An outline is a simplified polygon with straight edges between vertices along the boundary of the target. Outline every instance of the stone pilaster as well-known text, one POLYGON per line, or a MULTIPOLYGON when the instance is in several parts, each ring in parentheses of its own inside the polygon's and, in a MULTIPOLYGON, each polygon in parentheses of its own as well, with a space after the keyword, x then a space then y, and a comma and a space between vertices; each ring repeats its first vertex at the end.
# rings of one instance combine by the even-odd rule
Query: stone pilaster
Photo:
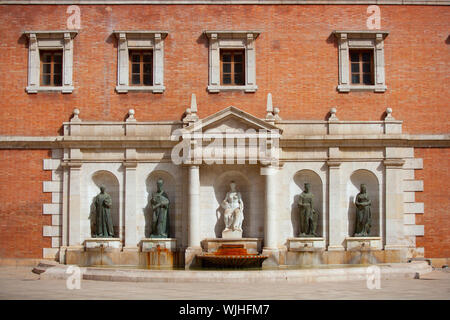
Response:
POLYGON ((341 188, 340 167, 341 162, 332 160, 327 162, 329 170, 329 206, 328 210, 329 214, 329 229, 328 250, 333 251, 340 251, 344 250, 343 244, 345 240, 344 225, 345 218, 341 206, 340 192, 341 188))
POLYGON ((68 221, 68 225, 69 235, 68 233, 69 246, 77 246, 81 245, 81 225, 80 221, 81 213, 81 186, 80 182, 81 178, 81 170, 82 164, 79 162, 70 162, 66 164, 69 169, 69 191, 70 197, 68 198, 69 204, 68 221))
POLYGON ((125 197, 125 244, 124 249, 131 250, 138 250, 138 240, 136 237, 137 231, 136 214, 137 210, 136 205, 136 197, 137 189, 136 172, 137 162, 127 162, 122 163, 125 169, 125 190, 126 188, 125 197))
POLYGON ((386 227, 385 242, 385 250, 396 250, 406 246, 404 231, 404 221, 403 217, 404 211, 404 206, 403 191, 402 187, 403 183, 403 165, 405 161, 401 159, 387 159, 384 161, 385 171, 385 183, 386 219, 385 223, 386 227))
POLYGON ((198 253, 199 255, 202 251, 201 247, 200 230, 200 186, 199 165, 190 165, 188 168, 188 195, 189 199, 188 216, 188 220, 189 224, 188 229, 189 230, 188 237, 188 247, 185 253, 185 268, 189 269, 188 268, 197 264, 195 257, 198 253))

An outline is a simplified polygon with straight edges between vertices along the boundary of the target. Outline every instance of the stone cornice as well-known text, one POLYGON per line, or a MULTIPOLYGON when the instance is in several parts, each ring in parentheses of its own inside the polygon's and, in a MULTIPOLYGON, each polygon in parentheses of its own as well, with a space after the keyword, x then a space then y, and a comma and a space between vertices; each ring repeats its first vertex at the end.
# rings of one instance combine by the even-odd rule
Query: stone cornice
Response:
MULTIPOLYGON (((170 137, 144 136, 45 136, 0 136, 0 149, 43 149, 66 148, 95 148, 104 147, 127 148, 172 148, 179 141, 171 141, 170 137)), ((288 137, 281 137, 280 148, 325 147, 333 146, 338 147, 387 147, 391 146, 400 147, 407 147, 426 148, 441 147, 450 148, 450 134, 434 135, 424 135, 399 134, 395 135, 327 135, 288 137)))
POLYGON ((30 37, 30 35, 35 34, 37 38, 61 38, 61 39, 66 37, 66 34, 70 35, 71 39, 75 38, 78 33, 78 30, 32 30, 28 31, 24 31, 23 34, 24 34, 28 37, 30 37))
POLYGON ((97 5, 101 4, 108 5, 127 5, 138 4, 161 5, 175 4, 210 5, 240 5, 244 4, 251 5, 309 5, 313 4, 318 5, 401 5, 450 5, 450 1, 446 0, 0 0, 0 5, 81 5, 97 5))
POLYGON ((120 38, 120 34, 133 35, 131 36, 136 35, 142 37, 148 37, 155 38, 156 34, 160 34, 162 39, 166 38, 169 32, 168 31, 164 31, 142 30, 113 30, 113 34, 115 34, 116 38, 120 38))

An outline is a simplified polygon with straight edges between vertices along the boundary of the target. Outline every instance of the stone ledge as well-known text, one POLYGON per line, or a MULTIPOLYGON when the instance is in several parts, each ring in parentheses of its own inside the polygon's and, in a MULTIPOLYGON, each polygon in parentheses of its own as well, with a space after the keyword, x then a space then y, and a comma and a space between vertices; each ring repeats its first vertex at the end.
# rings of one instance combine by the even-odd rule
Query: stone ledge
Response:
MULTIPOLYGON (((220 4, 225 5, 242 4, 265 5, 290 5, 294 4, 299 5, 310 5, 314 4, 319 5, 340 5, 344 4, 351 5, 407 5, 450 5, 450 1, 446 0, 262 0, 181 0, 78 0, 76 4, 87 5, 92 5, 105 4, 109 5, 126 4, 152 4, 156 5, 161 4, 171 5, 176 4, 191 5, 200 4, 211 4, 216 5, 220 4)), ((27 4, 61 4, 61 5, 65 4, 69 5, 75 2, 72 0, 0 0, 0 5, 27 4)))
MULTIPOLYGON (((252 283, 263 281, 270 283, 307 283, 361 280, 367 280, 367 268, 369 265, 365 267, 325 268, 318 268, 303 270, 263 270, 251 272, 234 270, 232 271, 212 271, 204 270, 200 271, 186 270, 156 270, 134 269, 108 268, 81 267, 82 280, 115 281, 146 282, 170 282, 174 283, 185 282, 195 283, 200 282, 214 282, 219 283, 223 282, 252 283)), ((417 276, 415 274, 423 275, 432 271, 432 267, 426 262, 413 262, 405 263, 379 264, 381 279, 411 279, 417 276)), ((68 265, 61 265, 49 266, 39 265, 34 269, 41 273, 41 279, 66 279, 71 275, 66 273, 68 265)))

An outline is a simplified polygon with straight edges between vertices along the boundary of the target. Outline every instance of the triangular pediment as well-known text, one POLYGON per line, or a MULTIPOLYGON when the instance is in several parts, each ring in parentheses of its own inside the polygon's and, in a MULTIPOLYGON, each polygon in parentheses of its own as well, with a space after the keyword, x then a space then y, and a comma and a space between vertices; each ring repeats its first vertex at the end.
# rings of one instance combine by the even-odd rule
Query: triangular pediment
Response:
POLYGON ((230 106, 195 123, 185 128, 186 131, 219 132, 231 132, 235 131, 237 132, 243 130, 244 132, 249 129, 260 130, 266 130, 270 131, 277 130, 281 133, 281 129, 274 125, 256 117, 233 106, 230 106))

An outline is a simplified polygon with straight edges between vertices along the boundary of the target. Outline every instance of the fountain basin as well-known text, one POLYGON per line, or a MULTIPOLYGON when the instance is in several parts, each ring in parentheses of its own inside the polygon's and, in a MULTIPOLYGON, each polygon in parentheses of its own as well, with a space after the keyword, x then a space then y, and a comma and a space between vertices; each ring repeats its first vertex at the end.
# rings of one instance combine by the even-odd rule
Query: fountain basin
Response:
POLYGON ((217 251, 213 253, 203 253, 197 256, 201 263, 202 267, 209 268, 261 268, 264 260, 269 257, 265 255, 255 254, 249 254, 242 244, 225 244, 221 245, 217 251))

